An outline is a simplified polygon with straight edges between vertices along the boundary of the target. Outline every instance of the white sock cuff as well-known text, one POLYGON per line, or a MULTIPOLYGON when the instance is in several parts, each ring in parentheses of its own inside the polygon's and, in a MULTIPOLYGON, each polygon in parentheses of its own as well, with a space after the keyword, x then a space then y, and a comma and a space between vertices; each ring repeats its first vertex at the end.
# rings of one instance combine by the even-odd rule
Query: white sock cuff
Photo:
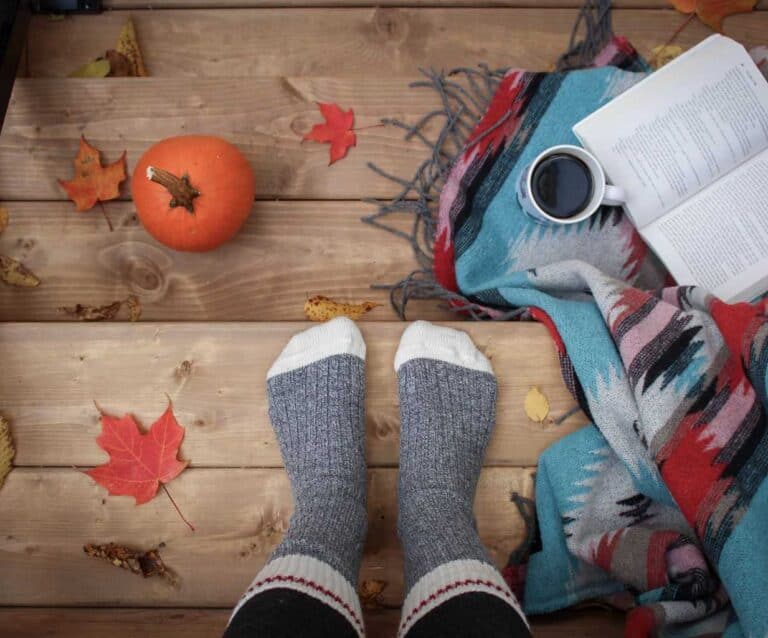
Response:
POLYGON ((299 333, 293 336, 270 368, 267 374, 267 380, 277 375, 301 368, 333 355, 350 354, 365 360, 366 348, 362 335, 355 322, 345 317, 338 317, 332 320, 299 333))
POLYGON ((230 621, 244 604, 259 593, 272 589, 285 588, 301 592, 315 598, 342 614, 354 628, 360 638, 364 637, 364 622, 359 598, 353 586, 343 575, 326 563, 308 555, 293 554, 276 558, 264 566, 240 600, 233 611, 230 621))
POLYGON ((428 613, 451 598, 470 592, 481 592, 497 596, 512 606, 527 625, 527 620, 516 598, 498 570, 491 565, 477 560, 457 560, 439 566, 418 580, 408 593, 403 606, 401 621, 397 636, 401 638, 422 618, 428 613))
POLYGON ((442 361, 463 367, 493 374, 493 370, 490 361, 476 347, 467 333, 450 328, 435 325, 425 321, 415 321, 403 333, 395 358, 395 371, 399 370, 402 365, 413 359, 432 359, 442 361))

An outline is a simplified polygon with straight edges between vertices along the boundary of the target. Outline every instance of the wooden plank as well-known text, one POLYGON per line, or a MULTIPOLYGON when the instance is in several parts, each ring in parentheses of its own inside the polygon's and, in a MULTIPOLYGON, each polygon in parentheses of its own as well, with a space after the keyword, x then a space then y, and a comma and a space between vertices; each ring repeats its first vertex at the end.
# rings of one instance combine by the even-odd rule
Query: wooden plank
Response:
POLYGON ((257 199, 359 199, 363 197, 390 197, 402 187, 377 175, 366 166, 371 160, 395 175, 410 176, 429 154, 420 141, 403 142, 402 130, 392 127, 379 127, 359 132, 357 145, 345 160, 328 167, 328 144, 300 143, 313 124, 322 121, 315 102, 335 102, 355 108, 357 128, 376 125, 385 117, 405 118, 412 122, 438 106, 439 98, 429 90, 409 90, 403 78, 371 79, 296 78, 246 78, 214 79, 159 78, 65 79, 17 79, 0 138, 0 200, 60 200, 65 198, 56 178, 69 178, 81 134, 102 151, 104 161, 112 161, 127 149, 129 171, 148 147, 167 136, 202 132, 221 136, 236 144, 251 162, 256 175, 257 199))
MULTIPOLYGON (((383 6, 427 7, 436 6, 449 6, 482 8, 487 7, 532 7, 546 9, 569 7, 578 8, 584 4, 583 0, 103 0, 103 7, 113 9, 162 9, 183 8, 282 7, 299 7, 312 6, 335 7, 356 7, 370 5, 383 6)), ((612 4, 613 8, 665 8, 669 6, 669 0, 613 0, 612 4)), ((757 10, 768 8, 766 0, 759 0, 757 10)))
MULTIPOLYGON (((281 202, 259 201, 243 229, 232 242, 210 253, 182 253, 166 248, 150 237, 139 223, 130 202, 108 202, 105 207, 115 229, 110 233, 99 210, 79 215, 70 202, 11 202, 11 223, 0 239, 0 251, 26 263, 44 282, 34 290, 0 286, 0 321, 66 320, 57 308, 81 303, 99 306, 135 293, 143 303, 143 320, 188 321, 235 320, 268 321, 304 319, 303 306, 308 295, 320 294, 349 301, 371 300, 383 304, 367 315, 364 320, 397 320, 386 290, 372 290, 370 285, 393 283, 411 271, 415 261, 409 243, 360 222, 360 217, 375 210, 370 206, 359 202, 281 202)), ((450 319, 454 315, 435 301, 415 301, 408 311, 413 318, 450 319)), ((402 231, 409 231, 413 221, 404 217, 393 221, 402 231)))
MULTIPOLYGON (((410 79, 419 67, 451 68, 485 62, 494 67, 517 66, 534 69, 548 69, 564 51, 577 13, 575 9, 503 9, 391 8, 379 7, 366 9, 266 9, 135 11, 130 13, 137 26, 150 74, 160 77, 301 76, 370 77, 374 68, 376 77, 404 76, 410 79)), ((64 77, 81 63, 99 56, 115 45, 116 36, 129 13, 116 10, 97 16, 76 16, 54 23, 44 16, 34 18, 30 27, 29 72, 33 77, 64 77)), ((613 16, 615 31, 625 36, 645 55, 669 38, 686 18, 673 10, 615 10, 613 16)), ((765 43, 768 30, 768 14, 735 16, 726 21, 728 34, 749 45, 765 43)), ((698 21, 690 23, 676 40, 681 46, 690 47, 711 32, 698 21)))
MULTIPOLYGON (((131 412, 147 426, 162 413, 170 396, 178 418, 187 430, 181 453, 197 467, 222 467, 281 466, 280 454, 267 417, 266 371, 292 334, 308 326, 300 323, 225 323, 141 324, 4 324, 0 329, 0 359, 3 363, 3 382, 0 386, 0 405, 12 428, 17 445, 17 466, 87 466, 102 463, 106 457, 94 441, 101 428, 94 400, 106 411, 117 413, 131 412)), ((549 397, 552 418, 560 417, 576 405, 562 383, 552 341, 541 325, 529 324, 453 323, 467 332, 492 361, 498 375, 497 426, 485 461, 489 465, 535 465, 539 454, 551 443, 585 423, 583 413, 572 416, 561 425, 532 423, 524 414, 524 397, 533 384, 549 397)), ((393 358, 405 323, 371 322, 360 325, 367 342, 367 453, 369 466, 397 465, 399 421, 393 358)))
MULTIPOLYGON (((252 469, 188 469, 173 481, 169 491, 197 531, 188 530, 164 494, 137 508, 130 497, 107 497, 105 491, 84 474, 70 468, 44 469, 13 469, 0 494, 0 563, 0 605, 23 605, 145 607, 228 607, 235 603, 279 541, 292 511, 289 483, 284 470, 252 469), (147 548, 164 542, 160 552, 166 564, 176 572, 181 584, 176 588, 159 578, 145 579, 83 554, 83 543, 111 541, 147 548)), ((368 482, 369 532, 360 580, 377 579, 388 583, 379 601, 386 606, 399 605, 403 597, 401 552, 395 529, 397 514, 395 469, 371 470, 368 482)), ((495 468, 482 471, 475 505, 479 532, 494 561, 501 567, 524 536, 525 528, 509 495, 513 490, 531 497, 533 489, 533 469, 495 468)))
MULTIPOLYGON (((102 638, 107 635, 116 638, 219 638, 229 618, 230 610, 206 609, 73 609, 51 608, 0 608, 0 624, 9 631, 8 638, 71 638, 102 638)), ((623 634, 623 615, 609 610, 591 609, 578 611, 570 611, 531 619, 532 631, 537 638, 620 638, 623 634)), ((366 637, 371 638, 390 638, 396 634, 401 612, 397 610, 367 610, 366 615, 366 637)))

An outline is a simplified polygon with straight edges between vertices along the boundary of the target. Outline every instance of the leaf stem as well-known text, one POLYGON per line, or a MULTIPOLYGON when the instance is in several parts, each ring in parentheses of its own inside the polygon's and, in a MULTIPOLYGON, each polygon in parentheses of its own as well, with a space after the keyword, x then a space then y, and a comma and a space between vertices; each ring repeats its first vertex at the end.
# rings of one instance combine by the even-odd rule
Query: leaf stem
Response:
POLYGON ((98 201, 98 203, 100 207, 104 217, 108 225, 109 229, 110 232, 114 232, 114 229, 110 219, 107 214, 104 204, 100 201, 98 201))
POLYGON ((651 66, 653 66, 660 52, 673 43, 680 34, 690 23, 696 16, 695 12, 691 12, 688 16, 673 33, 669 38, 659 49, 659 53, 653 55, 648 61, 651 66))
POLYGON ((368 129, 377 128, 381 128, 385 126, 384 122, 379 124, 371 125, 364 126, 350 129, 351 131, 355 132, 368 129))
POLYGON ((180 517, 189 528, 195 533, 195 528, 185 517, 178 506, 165 484, 161 484, 164 491, 167 495, 177 512, 180 517))

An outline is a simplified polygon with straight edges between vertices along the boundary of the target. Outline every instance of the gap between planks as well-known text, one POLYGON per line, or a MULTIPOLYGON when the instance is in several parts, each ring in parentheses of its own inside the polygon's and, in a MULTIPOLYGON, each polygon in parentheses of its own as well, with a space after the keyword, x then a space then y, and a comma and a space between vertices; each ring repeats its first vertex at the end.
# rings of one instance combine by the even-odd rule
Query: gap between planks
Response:
MULTIPOLYGON (((277 467, 283 463, 267 416, 266 371, 292 335, 312 324, 305 323, 136 323, 5 324, 0 332, 0 358, 3 362, 4 383, 0 384, 0 400, 5 418, 10 422, 17 449, 17 466, 94 466, 107 460, 94 440, 100 431, 100 416, 93 401, 112 414, 133 413, 147 428, 163 411, 171 397, 177 419, 187 428, 181 454, 196 467, 277 467)), ((498 378, 497 424, 484 462, 489 466, 534 466, 545 447, 585 424, 587 418, 579 411, 559 425, 533 423, 524 412, 524 399, 531 386, 538 386, 549 399, 552 419, 568 413, 576 404, 561 379, 558 360, 551 338, 543 326, 531 323, 487 323, 465 322, 451 325, 469 333, 480 350, 490 357, 498 378)), ((399 452, 399 412, 393 358, 405 324, 394 321, 359 324, 367 343, 366 428, 368 466, 396 466, 399 452)))
MULTIPOLYGON (((105 609, 27 608, 0 608, 0 625, 12 632, 7 638, 72 638, 103 638, 107 635, 115 638, 219 638, 231 614, 231 609, 210 609, 198 610, 183 608, 163 609, 105 609)), ((623 634, 623 614, 603 609, 562 612, 544 617, 532 617, 531 622, 533 635, 538 638, 620 638, 623 634)), ((392 638, 396 633, 400 617, 399 610, 365 610, 366 638, 392 638)))

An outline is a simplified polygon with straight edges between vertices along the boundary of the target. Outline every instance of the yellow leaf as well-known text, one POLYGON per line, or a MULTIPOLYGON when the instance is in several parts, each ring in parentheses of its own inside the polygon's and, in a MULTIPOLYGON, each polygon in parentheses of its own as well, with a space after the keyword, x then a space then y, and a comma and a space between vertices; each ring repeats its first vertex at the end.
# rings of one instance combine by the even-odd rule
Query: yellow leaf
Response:
POLYGON ((69 77, 86 78, 105 78, 110 72, 111 67, 109 60, 103 58, 85 64, 76 70, 69 74, 69 77))
POLYGON ((12 460, 15 454, 15 450, 11 436, 9 426, 5 419, 0 416, 0 487, 1 489, 7 476, 10 472, 12 468, 12 460))
POLYGON ((119 35, 116 48, 117 52, 125 56, 130 63, 131 67, 131 75, 140 77, 144 77, 148 76, 143 60, 136 33, 133 21, 129 18, 123 27, 119 35))
POLYGON ((531 387, 525 398, 524 407, 526 414, 530 420, 541 424, 549 414, 550 408, 547 397, 536 387, 531 387))
POLYGON ((0 279, 10 285, 22 287, 37 287, 40 283, 40 279, 18 261, 9 257, 4 255, 0 255, 0 279))
POLYGON ((660 45, 652 48, 652 54, 650 58, 650 63, 653 69, 658 69, 665 65, 683 53, 682 47, 675 45, 660 45))
POLYGON ((363 315, 381 304, 369 301, 365 301, 359 304, 353 304, 341 303, 324 296, 319 295, 312 297, 305 302, 304 309, 305 315, 309 320, 323 322, 341 316, 345 316, 356 321, 363 315))
POLYGON ((8 209, 4 207, 0 207, 0 235, 4 232, 8 225, 9 221, 9 213, 8 209))

